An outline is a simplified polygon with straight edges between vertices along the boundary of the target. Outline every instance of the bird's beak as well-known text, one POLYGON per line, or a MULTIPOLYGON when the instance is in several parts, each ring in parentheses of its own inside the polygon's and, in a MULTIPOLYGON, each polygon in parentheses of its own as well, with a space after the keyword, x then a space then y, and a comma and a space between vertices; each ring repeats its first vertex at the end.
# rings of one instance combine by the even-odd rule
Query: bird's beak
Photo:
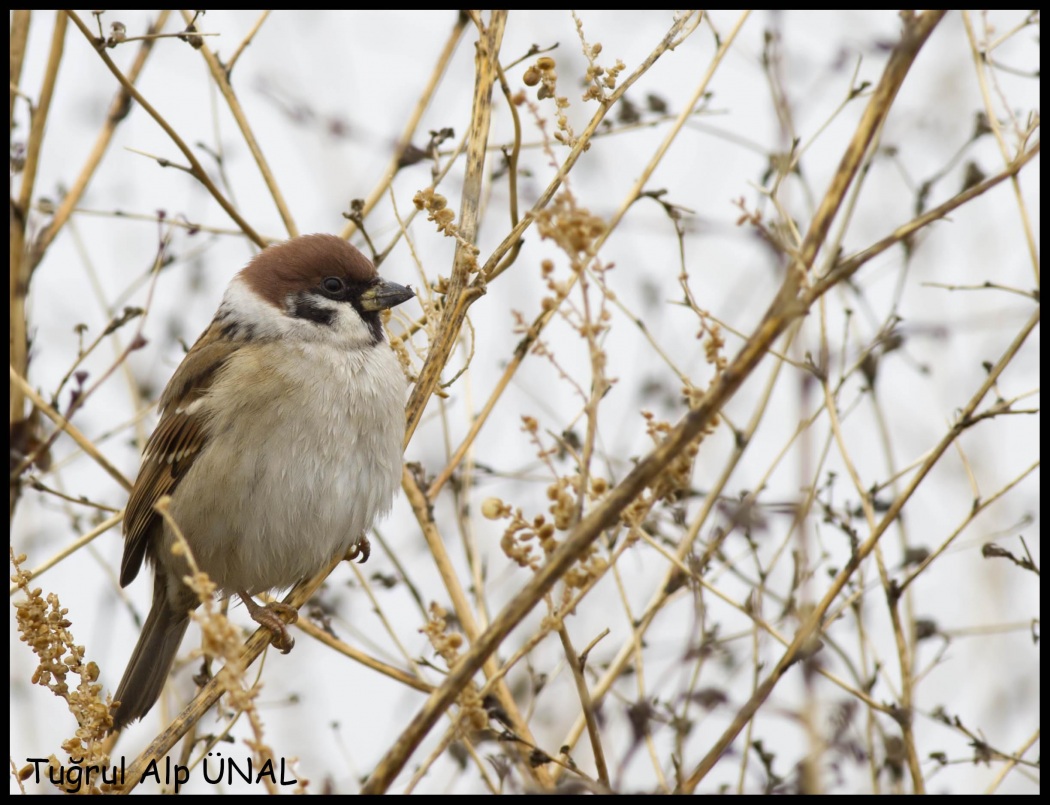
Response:
POLYGON ((414 292, 408 287, 392 282, 384 280, 379 280, 371 287, 360 295, 361 306, 367 311, 377 311, 392 308, 414 297, 414 292))

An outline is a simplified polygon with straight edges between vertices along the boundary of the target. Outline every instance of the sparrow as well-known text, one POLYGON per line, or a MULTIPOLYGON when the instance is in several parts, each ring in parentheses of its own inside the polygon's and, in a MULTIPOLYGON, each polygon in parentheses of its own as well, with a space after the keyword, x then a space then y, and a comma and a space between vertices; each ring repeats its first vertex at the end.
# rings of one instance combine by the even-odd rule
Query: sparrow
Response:
POLYGON ((185 356, 160 397, 160 419, 144 449, 141 468, 123 516, 124 548, 119 580, 122 588, 133 582, 145 560, 154 570, 152 606, 115 695, 114 730, 144 716, 158 699, 199 598, 182 580, 190 573, 186 558, 171 551, 177 539, 153 507, 163 495, 170 496, 170 513, 196 561, 225 596, 239 595, 254 620, 271 629, 274 644, 286 652, 292 644, 280 615, 291 607, 258 604, 251 596, 289 586, 311 576, 359 543, 377 518, 389 510, 401 476, 407 380, 386 338, 379 314, 415 296, 410 288, 379 278, 371 260, 337 236, 318 234, 298 237, 262 250, 230 283, 212 322, 185 356))

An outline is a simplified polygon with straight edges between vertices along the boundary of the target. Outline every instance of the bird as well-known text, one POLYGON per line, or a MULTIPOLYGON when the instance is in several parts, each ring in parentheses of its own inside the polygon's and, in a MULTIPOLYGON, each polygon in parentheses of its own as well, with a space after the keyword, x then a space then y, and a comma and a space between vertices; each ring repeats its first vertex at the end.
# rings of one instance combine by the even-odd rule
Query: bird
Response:
POLYGON ((401 477, 407 379, 384 331, 380 314, 414 297, 411 288, 380 278, 372 261, 347 241, 333 235, 313 233, 263 248, 229 283, 213 320, 182 360, 159 399, 159 421, 144 447, 141 466, 123 516, 124 547, 118 583, 124 588, 136 578, 144 561, 153 569, 152 605, 113 700, 113 730, 119 730, 148 713, 161 693, 199 597, 182 580, 190 573, 186 558, 172 550, 178 538, 154 507, 163 496, 170 496, 169 511, 197 563, 224 596, 239 595, 253 619, 272 630, 272 643, 286 653, 291 646, 279 604, 261 605, 252 597, 267 591, 291 587, 357 546, 376 519, 389 511, 401 477))

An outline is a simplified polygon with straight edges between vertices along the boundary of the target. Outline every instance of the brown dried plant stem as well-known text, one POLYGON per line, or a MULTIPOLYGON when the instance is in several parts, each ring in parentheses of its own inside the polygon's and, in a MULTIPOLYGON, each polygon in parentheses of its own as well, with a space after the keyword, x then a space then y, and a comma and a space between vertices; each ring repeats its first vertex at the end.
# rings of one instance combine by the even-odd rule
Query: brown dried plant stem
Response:
MULTIPOLYGON (((44 573, 81 549, 112 528, 120 526, 124 512, 121 511, 97 524, 75 540, 64 545, 39 564, 27 571, 30 579, 36 580, 44 573)), ((13 596, 21 589, 16 585, 12 585, 9 589, 9 596, 13 596)))
MULTIPOLYGON (((834 284, 850 277, 864 264, 927 225, 946 216, 954 210, 1018 173, 1040 150, 1037 142, 1031 150, 1022 155, 1006 170, 967 190, 902 226, 872 246, 845 260, 826 278, 817 283, 814 294, 822 294, 834 284)), ((658 587, 661 591, 647 606, 636 627, 637 637, 628 640, 608 666, 592 692, 595 702, 600 702, 620 674, 625 663, 633 654, 633 639, 639 640, 669 597, 665 592, 676 571, 672 566, 658 587)), ((891 715, 894 707, 874 701, 860 690, 853 688, 821 668, 820 673, 872 709, 891 715)), ((675 558, 680 562, 689 549, 709 510, 706 506, 681 542, 675 558)), ((739 448, 710 492, 709 501, 716 500, 743 452, 739 448)), ((916 571, 901 585, 901 590, 938 556, 961 530, 961 526, 945 544, 924 561, 916 571)), ((586 724, 581 716, 561 743, 574 747, 586 724)), ((747 429, 742 443, 746 446, 762 418, 760 407, 747 429)), ((697 564, 704 567, 722 543, 716 541, 709 546, 697 564)), ((772 635, 786 647, 791 643, 779 635, 768 624, 758 623, 760 627, 772 635)), ((968 521, 999 497, 995 495, 985 500, 971 514, 968 521)), ((722 596, 717 590, 709 587, 712 593, 722 596)), ((766 394, 771 393, 772 378, 766 394)), ((735 602, 725 599, 727 603, 736 606, 735 602)), ((708 586, 701 578, 698 583, 708 586)), ((804 508, 808 510, 811 499, 804 508)), ((754 613, 745 613, 754 618, 754 613)))
MULTIPOLYGON (((447 68, 469 20, 465 12, 460 11, 457 15, 456 21, 436 62, 429 79, 409 117, 397 142, 390 162, 382 174, 379 182, 366 198, 361 213, 362 217, 366 217, 388 190, 399 168, 406 149, 411 145, 412 138, 424 113, 428 107, 447 68)), ((340 234, 344 239, 349 239, 357 229, 357 224, 349 220, 340 234)))
MULTIPOLYGON (((205 714, 218 700, 224 691, 223 683, 214 676, 184 709, 147 747, 128 767, 125 777, 126 785, 119 793, 129 793, 150 762, 163 758, 172 748, 205 714)), ((283 603, 298 609, 306 603, 321 586, 327 577, 344 558, 340 557, 331 562, 328 567, 313 578, 299 584, 285 596, 283 603)), ((260 627, 251 636, 245 644, 241 659, 244 668, 248 668, 270 643, 271 634, 268 629, 260 627)))
POLYGON ((253 25, 246 34, 244 38, 238 46, 234 49, 233 53, 228 59, 225 65, 227 73, 232 73, 234 66, 258 33, 262 26, 266 21, 271 13, 271 10, 264 10, 253 25))
POLYGON ((458 230, 461 238, 458 242, 441 321, 438 325, 436 338, 429 351, 408 402, 405 444, 409 443, 430 397, 440 382, 440 375, 456 343, 469 306, 485 293, 484 286, 468 285, 469 276, 476 267, 476 250, 463 244, 472 244, 476 237, 481 189, 491 116, 491 95, 497 76, 496 65, 506 21, 505 12, 493 12, 489 26, 482 30, 477 43, 475 87, 458 230))
MULTIPOLYGON (((988 54, 979 47, 972 23, 970 12, 965 10, 960 13, 971 48, 976 76, 985 108, 985 117, 992 130, 1004 161, 1008 164, 1011 160, 1009 147, 1003 134, 1002 127, 992 101, 987 75, 989 67, 987 59, 988 54)), ((1031 218, 1018 181, 1015 177, 1012 181, 1012 187, 1018 207, 1019 215, 1031 261, 1035 280, 1038 284, 1040 277, 1040 263, 1037 244, 1031 223, 1031 218)))
MULTIPOLYGON (((684 14, 675 23, 657 46, 636 70, 632 72, 600 106, 554 178, 526 216, 513 229, 487 261, 476 283, 491 282, 509 266, 504 257, 519 245, 521 237, 539 212, 547 205, 578 158, 583 152, 608 112, 638 78, 645 73, 672 44, 681 43, 675 40, 690 19, 684 14)), ((515 349, 511 359, 482 409, 472 422, 470 429, 451 459, 430 485, 427 495, 432 501, 466 455, 511 380, 546 326, 555 316, 557 309, 551 308, 539 314, 515 349)), ((723 40, 689 102, 684 107, 661 144, 593 247, 597 252, 637 198, 707 89, 714 74, 751 12, 744 12, 723 40)), ((578 275, 573 274, 569 281, 569 289, 576 284, 578 275)))
POLYGON ((1000 183, 1017 175, 1041 150, 1041 143, 1035 142, 1032 147, 1020 155, 1003 171, 959 193, 947 201, 895 229, 891 233, 865 249, 840 261, 824 275, 816 279, 812 291, 821 296, 828 289, 851 276, 862 266, 895 245, 904 242, 913 234, 932 223, 945 217, 954 210, 983 194, 1000 183))
POLYGON ((248 238, 262 249, 268 244, 242 216, 212 181, 192 151, 168 122, 138 91, 130 82, 105 51, 104 46, 100 46, 87 26, 73 11, 66 11, 68 16, 80 30, 87 41, 91 44, 107 67, 125 89, 161 127, 190 164, 189 171, 207 190, 220 206, 248 238))
MULTIPOLYGON (((635 618, 631 634, 627 636, 611 661, 606 663, 602 674, 591 690, 591 694, 596 704, 601 702, 635 654, 637 643, 641 641, 663 607, 673 599, 675 589, 681 588, 676 579, 681 575, 691 576, 720 598, 721 593, 707 585, 697 572, 685 564, 686 557, 692 552, 696 539, 744 455, 763 419, 773 393, 777 378, 784 365, 779 359, 774 365, 754 412, 734 451, 724 464, 715 483, 710 488, 701 508, 681 537, 673 554, 664 554, 670 563, 641 614, 635 618)), ((695 563, 696 567, 705 568, 721 548, 729 532, 724 533, 709 543, 703 553, 695 563)), ((586 725, 585 717, 581 714, 560 743, 571 748, 575 746, 586 725)), ((658 551, 663 552, 662 546, 649 540, 642 531, 641 536, 658 551)), ((748 617, 756 619, 755 612, 747 612, 748 617)), ((792 327, 788 338, 793 336, 797 328, 792 327)), ((608 565, 615 566, 618 554, 608 565)), ((737 606, 734 602, 726 600, 733 606, 737 606)), ((619 541, 626 547, 626 540, 619 541)))
MULTIPOLYGON (((58 73, 64 50, 65 16, 57 14, 48 61, 37 103, 31 111, 30 127, 20 188, 17 201, 12 202, 9 223, 9 295, 11 364, 16 374, 25 378, 28 366, 28 323, 26 315, 26 299, 31 273, 31 267, 26 254, 26 230, 29 220, 29 207, 32 200, 46 126, 58 73)), ((23 420, 25 397, 21 390, 12 386, 8 420, 12 424, 23 420)), ((13 516, 19 486, 11 485, 9 500, 9 518, 13 516)), ((12 31, 28 32, 28 19, 12 31)))
MULTIPOLYGON (((12 283, 11 302, 11 361, 13 378, 19 380, 11 388, 11 421, 21 418, 25 391, 21 386, 27 371, 25 346, 27 342, 25 300, 33 273, 57 235, 68 221, 87 188, 105 154, 119 124, 126 118, 131 96, 120 86, 114 96, 102 127, 78 175, 62 198, 47 225, 27 248, 24 228, 28 218, 28 208, 23 208, 11 219, 10 267, 12 283)), ((155 40, 147 38, 142 41, 128 75, 128 82, 135 83, 144 66, 147 58, 152 52, 155 40)), ((40 117, 34 111, 32 139, 38 143, 33 149, 38 155, 46 114, 40 117)), ((55 78, 50 73, 45 81, 38 108, 48 109, 55 78)), ((30 188, 25 203, 30 204, 36 169, 27 165, 24 175, 29 178, 22 188, 30 188)), ((55 40, 56 46, 61 47, 67 22, 66 16, 60 12, 56 19, 56 34, 61 33, 63 38, 55 40)), ((151 31, 160 30, 170 13, 163 10, 151 31)), ((20 15, 16 13, 13 23, 13 37, 19 27, 20 15)), ((15 499, 12 494, 10 513, 13 517, 15 499)), ((49 63, 57 67, 58 61, 54 54, 49 63)), ((128 489, 126 479, 119 482, 128 489)), ((12 86, 12 111, 15 94, 12 86)), ((12 76, 17 74, 12 64, 12 76)), ((34 167, 38 160, 34 157, 34 167)))
POLYGON ((571 642, 567 629, 562 622, 557 631, 577 690, 590 739, 598 779, 601 784, 608 788, 610 784, 609 775, 602 744, 600 730, 594 704, 583 673, 583 665, 571 642))
MULTIPOLYGON (((493 279, 508 266, 504 259, 516 246, 534 219, 533 215, 526 214, 487 259, 473 282, 466 288, 455 302, 446 298, 446 312, 424 367, 426 375, 422 371, 410 398, 407 409, 406 445, 422 416, 428 400, 440 381, 440 371, 458 338, 460 328, 468 307, 485 293, 485 284, 493 279), (447 321, 458 321, 459 325, 452 331, 444 326, 447 321), (441 361, 427 368, 436 354, 444 356, 441 361)), ((681 15, 654 49, 599 107, 549 184, 531 209, 533 214, 545 208, 581 155, 587 150, 590 140, 614 105, 635 82, 650 69, 665 52, 680 43, 679 36, 689 21, 690 15, 681 15)), ((514 366, 520 364, 519 349, 515 354, 514 366)), ((509 366, 505 379, 514 373, 509 366)), ((540 317, 544 325, 550 316, 540 317)))
POLYGON ((418 677, 390 664, 383 662, 348 644, 336 637, 328 631, 319 627, 308 619, 300 618, 296 625, 300 630, 339 653, 356 662, 404 685, 424 693, 431 693, 434 687, 418 677))
MULTIPOLYGON (((646 458, 614 488, 606 499, 582 519, 539 571, 510 602, 480 638, 470 648, 387 753, 362 789, 362 793, 380 793, 386 790, 420 742, 501 642, 608 527, 618 522, 620 514, 694 438, 700 435, 743 383, 791 322, 801 317, 819 297, 815 288, 800 294, 803 276, 810 270, 834 218, 873 139, 888 114, 893 101, 917 53, 945 12, 928 12, 921 15, 905 15, 901 41, 894 50, 799 251, 797 261, 753 336, 696 405, 646 458)), ((787 652, 795 656, 802 643, 803 627, 787 652)), ((761 699, 752 699, 760 703, 777 683, 774 679, 761 699)), ((813 634, 815 622, 805 636, 813 634)))
MULTIPOLYGON (((822 294, 833 285, 850 277, 871 259, 933 222, 942 219, 951 212, 1014 175, 1039 152, 1037 143, 1031 150, 1020 157, 1008 169, 961 193, 921 216, 899 227, 872 246, 845 260, 832 272, 834 279, 826 278, 817 283, 816 293, 822 294)), ((726 463, 708 494, 707 501, 680 542, 672 558, 680 564, 689 552, 702 525, 706 522, 712 506, 721 494, 763 418, 764 406, 768 403, 779 368, 787 358, 781 358, 767 383, 762 404, 757 408, 740 441, 741 445, 726 463)), ((634 653, 634 641, 642 637, 671 596, 666 592, 678 570, 672 565, 657 586, 658 591, 639 618, 632 634, 609 663, 591 692, 595 702, 600 703, 634 653)), ((893 711, 890 706, 876 702, 856 688, 852 688, 821 668, 820 673, 872 709, 889 714, 893 711)), ((574 747, 586 725, 581 715, 561 743, 570 747, 574 747)), ((704 568, 721 547, 722 539, 709 544, 696 564, 704 568)), ((766 624, 757 624, 786 647, 791 643, 766 624)), ((800 516, 807 512, 812 504, 814 492, 812 490, 800 516)), ((920 570, 931 562, 943 549, 944 545, 920 566, 920 570)), ((720 597, 720 593, 698 577, 698 582, 720 597)), ((738 606, 729 599, 723 599, 731 605, 738 606)), ((754 612, 747 612, 748 616, 755 619, 754 612)), ((559 769, 554 771, 556 780, 560 773, 559 769)), ((682 572, 691 573, 688 568, 682 568, 682 572)), ((571 612, 575 605, 565 608, 571 612)))
MULTIPOLYGON (((94 383, 77 395, 67 409, 64 420, 68 427, 68 421, 80 407, 84 405, 94 392, 103 385, 116 368, 122 365, 134 347, 127 346, 111 365, 100 376, 94 383)), ((64 429, 60 427, 49 434, 46 438, 21 460, 21 464, 12 470, 11 478, 15 479, 35 461, 37 455, 49 449, 64 429)), ((153 276, 155 280, 166 243, 166 239, 157 254, 153 276)), ((136 338, 141 335, 142 322, 145 320, 140 318, 138 330, 136 338)), ((12 494, 16 493, 18 488, 17 484, 12 483, 12 494)), ((146 304, 148 309, 152 293, 152 287, 146 304)))
POLYGON ((536 573, 464 655, 380 763, 361 793, 380 793, 386 790, 424 736, 510 632, 554 586, 604 530, 616 524, 622 511, 651 483, 684 448, 704 430, 762 359, 769 347, 789 323, 805 311, 800 305, 784 305, 776 301, 752 338, 692 411, 688 413, 659 446, 635 467, 601 504, 585 516, 549 558, 547 563, 536 573))
MULTIPOLYGON (((408 424, 406 442, 410 439, 427 401, 440 380, 440 374, 456 342, 469 306, 484 294, 486 278, 484 271, 470 285, 468 266, 476 268, 476 254, 466 254, 462 240, 458 246, 443 318, 408 405, 408 424)), ((459 231, 466 243, 473 242, 482 172, 487 144, 487 129, 491 106, 491 89, 498 72, 496 57, 498 49, 492 51, 491 68, 483 60, 485 33, 479 47, 474 113, 467 157, 467 183, 464 189, 459 231), (485 123, 485 138, 477 137, 479 120, 485 123), (478 94, 483 81, 484 93, 478 94)), ((689 17, 680 18, 650 56, 616 91, 596 114, 554 179, 532 210, 538 211, 546 205, 578 157, 586 149, 584 145, 614 102, 672 44, 689 17)), ((436 536, 424 501, 417 501, 413 506, 436 561, 468 638, 473 643, 478 635, 475 620, 445 552, 443 542, 436 536)), ((501 681, 496 690, 501 702, 521 736, 532 743, 531 735, 517 714, 516 704, 501 681)), ((527 217, 515 228, 516 238, 507 238, 485 264, 496 267, 532 221, 532 217, 527 217)), ((411 502, 423 492, 415 488, 415 480, 406 471, 403 486, 411 502)), ((497 670, 496 662, 485 660, 485 670, 490 679, 497 670)), ((494 16, 488 30, 506 23, 494 16)), ((547 779, 546 771, 540 770, 540 778, 547 779)))
MULTIPOLYGON (((876 543, 874 553, 878 574, 886 592, 891 625, 896 645, 901 687, 899 706, 902 711, 911 712, 914 691, 913 655, 906 635, 899 607, 902 596, 891 593, 892 584, 882 556, 881 547, 876 543)), ((869 530, 874 531, 876 524, 876 518, 872 496, 868 494, 849 452, 842 430, 836 396, 826 375, 822 383, 830 427, 840 456, 860 501, 865 520, 869 530)), ((916 791, 922 790, 924 786, 911 719, 901 719, 900 723, 905 755, 916 791)))
MULTIPOLYGON (((289 237, 299 236, 299 231, 274 175, 251 128, 243 109, 230 81, 230 70, 222 64, 204 40, 198 49, 207 64, 213 80, 226 101, 248 148, 278 210, 289 237)), ((194 14, 187 10, 182 10, 182 16, 188 24, 193 20, 194 14)))
MULTIPOLYGON (((130 109, 131 97, 123 87, 119 87, 110 105, 104 123, 80 172, 69 189, 63 196, 50 222, 34 243, 31 258, 31 265, 34 269, 51 243, 68 220, 85 192, 112 140, 118 125, 125 120, 130 109)), ((141 40, 135 59, 127 75, 128 81, 134 85, 145 65, 146 60, 152 53, 157 40, 148 35, 161 31, 171 12, 163 9, 147 32, 147 37, 141 40)))
MULTIPOLYGON (((403 488, 416 517, 464 633, 472 644, 482 632, 465 590, 456 574, 454 564, 449 556, 432 515, 431 507, 413 475, 405 469, 403 476, 403 488)), ((515 733, 531 744, 535 745, 535 739, 521 714, 516 701, 506 684, 501 678, 494 691, 515 733)), ((495 657, 489 657, 482 668, 488 678, 496 678, 499 670, 495 657)))
MULTIPOLYGON (((638 79, 647 72, 664 53, 680 44, 678 37, 691 19, 691 14, 682 13, 675 21, 668 32, 653 50, 630 75, 626 77, 604 101, 581 133, 555 176, 530 210, 531 214, 526 214, 492 253, 480 271, 480 278, 487 282, 493 279, 508 266, 502 261, 509 251, 514 248, 534 219, 534 214, 544 209, 549 203, 582 154, 590 147, 590 141, 608 113, 638 79)), ((695 27, 684 35, 689 35, 695 27)))
POLYGON ((92 441, 62 415, 51 407, 28 383, 25 379, 17 374, 13 366, 9 369, 12 388, 17 389, 31 401, 33 405, 54 422, 60 431, 66 432, 82 450, 127 491, 131 490, 132 484, 95 446, 92 441))
MULTIPOLYGON (((949 446, 974 422, 973 417, 979 404, 994 385, 1039 322, 1040 316, 1037 309, 988 374, 985 380, 967 404, 960 412, 954 425, 929 454, 901 494, 896 498, 870 535, 857 549, 846 565, 836 576, 822 600, 818 603, 797 631, 794 639, 771 673, 737 714, 729 727, 681 786, 682 793, 692 793, 703 778, 709 772, 743 727, 754 715, 789 667, 799 659, 800 651, 820 629, 825 613, 863 561, 871 554, 881 537, 894 522, 907 502, 949 446)), ((924 789, 924 780, 920 776, 912 781, 919 791, 924 789)), ((902 718, 910 718, 911 713, 905 713, 902 718)))
POLYGON ((26 48, 28 40, 31 18, 31 11, 24 9, 14 9, 11 14, 10 23, 9 52, 9 77, 10 81, 9 98, 9 132, 14 131, 14 107, 18 94, 17 89, 21 83, 22 68, 24 67, 26 48))
MULTIPOLYGON (((421 399, 420 411, 440 380, 441 373, 456 342, 470 304, 485 292, 469 286, 470 275, 477 269, 476 250, 472 245, 476 239, 492 109, 492 93, 498 74, 498 59, 507 17, 506 12, 494 10, 487 26, 480 26, 475 59, 475 85, 471 125, 467 145, 465 174, 458 228, 458 241, 442 319, 438 326, 438 339, 431 347, 414 389, 412 399, 421 399)), ((416 515, 467 639, 473 642, 480 632, 473 610, 430 514, 429 506, 411 473, 404 471, 403 487, 416 515)), ((502 681, 494 691, 516 732, 532 744, 534 739, 508 687, 502 681)), ((523 769, 544 784, 550 784, 546 769, 531 767, 524 762, 523 769)), ((493 676, 499 669, 491 656, 485 664, 486 675, 493 676)), ((410 421, 405 444, 411 439, 413 425, 410 421)))

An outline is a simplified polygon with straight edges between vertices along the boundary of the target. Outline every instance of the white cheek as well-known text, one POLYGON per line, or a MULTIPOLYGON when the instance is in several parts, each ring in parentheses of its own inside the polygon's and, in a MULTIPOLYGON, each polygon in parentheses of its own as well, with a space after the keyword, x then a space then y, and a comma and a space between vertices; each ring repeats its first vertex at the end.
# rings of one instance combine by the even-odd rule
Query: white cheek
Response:
POLYGON ((321 299, 317 299, 315 305, 335 313, 331 323, 323 324, 304 318, 283 317, 285 337, 293 337, 312 343, 326 343, 346 348, 369 347, 374 343, 372 331, 350 304, 321 299))

